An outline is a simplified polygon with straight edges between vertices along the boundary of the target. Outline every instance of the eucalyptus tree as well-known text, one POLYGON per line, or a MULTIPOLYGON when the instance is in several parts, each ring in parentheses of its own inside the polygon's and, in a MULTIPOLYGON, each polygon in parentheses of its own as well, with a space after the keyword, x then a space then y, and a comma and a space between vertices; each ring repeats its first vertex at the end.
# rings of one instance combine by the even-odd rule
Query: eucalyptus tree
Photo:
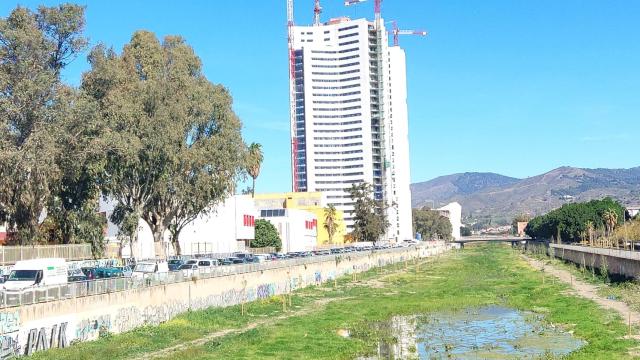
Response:
POLYGON ((66 101, 59 103, 67 117, 61 124, 61 130, 57 137, 57 145, 60 150, 56 160, 60 173, 60 177, 53 188, 47 206, 48 219, 52 220, 58 230, 59 238, 55 241, 66 244, 87 242, 91 244, 94 256, 100 256, 104 248, 104 229, 107 220, 99 213, 99 203, 100 191, 98 185, 98 179, 103 170, 104 162, 104 149, 108 148, 109 144, 104 143, 102 135, 104 130, 98 115, 96 103, 77 91, 69 89, 66 101))
POLYGON ((84 75, 82 89, 97 101, 106 129, 104 137, 110 144, 106 151, 105 170, 100 181, 104 194, 117 202, 112 219, 130 239, 130 244, 136 241, 138 219, 142 218, 150 225, 156 243, 161 242, 167 229, 171 230, 175 244, 180 230, 200 213, 229 194, 243 161, 243 144, 240 132, 241 124, 232 109, 232 98, 224 87, 210 83, 202 72, 201 61, 184 39, 178 36, 166 36, 161 43, 152 32, 137 31, 119 55, 101 45, 93 49, 89 57, 91 70, 84 75))
POLYGON ((383 201, 374 199, 371 183, 353 184, 348 191, 354 204, 354 229, 352 234, 356 241, 370 241, 377 242, 385 233, 390 225, 388 221, 386 213, 387 207, 383 201))
POLYGON ((61 149, 57 140, 62 130, 61 122, 67 117, 61 104, 69 93, 68 88, 61 82, 60 71, 86 48, 87 40, 82 34, 84 27, 84 8, 76 5, 65 4, 54 7, 40 7, 34 12, 22 7, 15 8, 7 18, 0 19, 0 213, 1 221, 6 221, 11 229, 15 229, 19 242, 23 244, 37 240, 38 234, 38 222, 55 186, 61 175, 58 159, 61 149))

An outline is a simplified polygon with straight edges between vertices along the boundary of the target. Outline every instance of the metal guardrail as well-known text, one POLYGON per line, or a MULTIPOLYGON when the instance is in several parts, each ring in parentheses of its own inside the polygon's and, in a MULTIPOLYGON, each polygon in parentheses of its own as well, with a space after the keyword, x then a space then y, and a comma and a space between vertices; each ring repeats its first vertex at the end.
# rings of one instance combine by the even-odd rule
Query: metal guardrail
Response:
POLYGON ((7 308, 73 298, 98 295, 103 294, 181 282, 190 281, 194 279, 205 279, 254 272, 329 261, 336 261, 336 258, 359 258, 366 257, 373 253, 400 253, 415 249, 415 245, 410 247, 394 248, 381 250, 363 251, 338 254, 324 255, 303 258, 285 259, 261 263, 242 264, 219 266, 199 269, 197 275, 185 277, 182 271, 146 275, 142 277, 122 277, 71 283, 46 287, 37 287, 15 292, 11 291, 0 291, 0 308, 7 308))
POLYGON ((92 259, 91 244, 70 244, 66 245, 51 245, 29 246, 0 246, 0 266, 15 264, 17 261, 41 258, 63 258, 68 261, 92 259))

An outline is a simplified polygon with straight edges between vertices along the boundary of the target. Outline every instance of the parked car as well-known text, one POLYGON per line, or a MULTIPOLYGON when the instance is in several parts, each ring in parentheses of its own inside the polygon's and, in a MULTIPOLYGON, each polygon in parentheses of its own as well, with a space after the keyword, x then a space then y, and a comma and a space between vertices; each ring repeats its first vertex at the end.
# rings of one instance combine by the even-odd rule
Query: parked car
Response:
POLYGON ((123 269, 118 267, 99 267, 95 269, 96 277, 96 278, 101 279, 107 278, 124 277, 123 269))
POLYGON ((74 270, 69 270, 68 273, 68 282, 81 282, 86 281, 88 280, 85 274, 80 269, 76 269, 74 270))
POLYGON ((170 259, 172 260, 168 260, 168 263, 169 271, 176 271, 186 262, 180 259, 170 259))
POLYGON ((130 266, 126 265, 126 266, 115 267, 121 270, 124 277, 131 277, 132 275, 133 270, 130 266))
POLYGON ((255 261, 261 263, 265 262, 273 260, 272 259, 270 254, 254 254, 254 256, 253 257, 257 260, 255 261))
POLYGON ((217 259, 200 259, 197 264, 199 268, 210 268, 214 267, 218 265, 217 259))
POLYGON ((87 280, 93 280, 97 279, 97 275, 96 268, 90 267, 82 267, 81 270, 83 274, 87 277, 87 280))
POLYGON ((234 258, 224 258, 223 260, 222 258, 222 263, 220 264, 225 265, 230 265, 234 264, 233 259, 234 258))
POLYGON ((199 274, 199 268, 197 264, 182 264, 178 270, 181 271, 184 277, 191 277, 198 276, 199 274))
POLYGON ((230 257, 232 258, 228 258, 234 263, 232 264, 243 264, 247 262, 246 259, 234 257, 230 257))

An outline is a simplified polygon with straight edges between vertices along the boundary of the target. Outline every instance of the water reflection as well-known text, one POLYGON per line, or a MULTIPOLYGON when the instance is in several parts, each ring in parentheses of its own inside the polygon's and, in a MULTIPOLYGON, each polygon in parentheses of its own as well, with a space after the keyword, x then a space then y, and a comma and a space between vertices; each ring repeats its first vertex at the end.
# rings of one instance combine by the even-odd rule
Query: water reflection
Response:
POLYGON ((540 315, 498 306, 491 306, 455 312, 446 312, 412 316, 395 316, 390 321, 373 324, 374 333, 381 335, 376 355, 359 359, 515 359, 532 359, 542 357, 553 357, 565 355, 583 346, 583 341, 560 329, 544 323, 540 315))

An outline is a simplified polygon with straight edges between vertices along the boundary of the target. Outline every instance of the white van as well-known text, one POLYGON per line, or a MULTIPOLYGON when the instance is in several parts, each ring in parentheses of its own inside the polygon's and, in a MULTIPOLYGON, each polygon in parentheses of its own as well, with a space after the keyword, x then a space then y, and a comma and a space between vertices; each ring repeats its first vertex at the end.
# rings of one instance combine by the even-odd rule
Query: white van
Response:
POLYGON ((21 290, 33 287, 41 287, 55 285, 67 284, 68 280, 68 267, 65 259, 61 258, 44 258, 37 259, 18 261, 13 267, 6 282, 2 286, 3 290, 14 291, 21 290))
POLYGON ((133 269, 132 278, 141 278, 155 274, 162 274, 166 275, 169 271, 168 265, 167 261, 162 260, 160 261, 144 261, 138 262, 133 269))

